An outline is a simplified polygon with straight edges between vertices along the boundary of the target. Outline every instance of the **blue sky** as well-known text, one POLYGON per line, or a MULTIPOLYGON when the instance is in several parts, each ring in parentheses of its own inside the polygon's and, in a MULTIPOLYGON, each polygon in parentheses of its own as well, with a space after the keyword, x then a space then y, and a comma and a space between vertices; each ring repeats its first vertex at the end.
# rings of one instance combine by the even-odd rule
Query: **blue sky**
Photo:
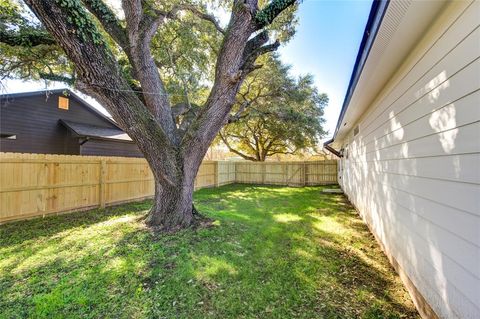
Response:
MULTIPOLYGON (((290 42, 283 46, 279 50, 282 61, 292 66, 292 74, 297 75, 309 73, 315 75, 315 82, 320 92, 329 94, 330 102, 325 110, 326 128, 329 132, 329 136, 333 134, 361 40, 370 9, 371 0, 331 0, 327 1, 321 0, 306 0, 301 3, 298 14, 299 18, 299 24, 296 35, 290 42)), ((6 83, 3 91, 10 93, 45 89, 45 83, 41 82, 10 81, 6 83)), ((227 23, 229 15, 221 14, 221 22, 227 23)), ((49 88, 63 88, 65 84, 52 84, 49 88)), ((91 103, 104 111, 93 99, 87 99, 91 103)))
POLYGON ((292 66, 292 73, 296 75, 310 73, 315 76, 315 82, 320 92, 327 93, 331 101, 325 110, 326 128, 332 136, 333 134, 351 74, 371 6, 371 1, 337 1, 307 0, 301 3, 299 11, 299 24, 295 37, 279 50, 282 61, 292 66))

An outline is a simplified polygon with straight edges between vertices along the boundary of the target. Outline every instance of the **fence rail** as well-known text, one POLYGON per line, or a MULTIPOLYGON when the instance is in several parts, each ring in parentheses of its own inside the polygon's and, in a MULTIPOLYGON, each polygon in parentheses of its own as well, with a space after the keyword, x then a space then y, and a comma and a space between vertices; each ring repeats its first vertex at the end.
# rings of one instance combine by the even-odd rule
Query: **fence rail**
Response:
MULTIPOLYGON (((75 211, 107 206, 150 197, 154 194, 153 176, 146 161, 138 158, 62 155, 7 153, 0 153, 0 223, 55 213, 75 211)), ((296 162, 266 162, 262 163, 221 161, 203 161, 195 181, 195 189, 219 186, 234 183, 265 184, 299 186, 312 185, 321 185, 337 183, 337 164, 335 160, 296 162)))

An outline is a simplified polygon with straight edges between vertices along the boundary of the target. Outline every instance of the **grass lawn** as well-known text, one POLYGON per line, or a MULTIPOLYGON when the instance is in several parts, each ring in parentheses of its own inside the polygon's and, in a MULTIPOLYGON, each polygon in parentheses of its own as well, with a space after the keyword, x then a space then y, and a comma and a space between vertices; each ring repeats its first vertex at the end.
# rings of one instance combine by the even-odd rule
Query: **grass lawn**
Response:
POLYGON ((148 201, 115 207, 8 224, 0 226, 0 318, 313 318, 419 318, 406 291, 366 227, 342 195, 322 195, 320 187, 293 188, 244 185, 230 185, 215 189, 206 189, 195 192, 196 207, 204 214, 215 220, 214 226, 193 231, 189 230, 172 235, 154 234, 144 228, 140 220, 150 205, 148 201))

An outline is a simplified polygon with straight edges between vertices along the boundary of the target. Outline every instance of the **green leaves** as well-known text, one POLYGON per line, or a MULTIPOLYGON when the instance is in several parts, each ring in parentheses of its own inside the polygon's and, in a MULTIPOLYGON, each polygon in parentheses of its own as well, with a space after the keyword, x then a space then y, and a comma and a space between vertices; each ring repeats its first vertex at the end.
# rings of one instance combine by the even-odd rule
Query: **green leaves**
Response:
POLYGON ((257 13, 255 17, 256 21, 259 26, 265 26, 273 22, 274 19, 284 10, 296 2, 296 0, 274 0, 269 3, 261 10, 257 13))
POLYGON ((309 75, 302 76, 295 80, 289 73, 289 67, 282 64, 277 57, 264 57, 260 62, 265 65, 247 78, 237 98, 236 111, 240 110, 241 106, 247 104, 246 110, 237 122, 232 123, 223 129, 222 135, 230 147, 248 157, 252 157, 262 162, 269 156, 277 154, 295 154, 300 151, 314 147, 325 133, 322 126, 324 122, 323 115, 323 109, 328 102, 328 97, 324 94, 319 94, 314 84, 313 77, 309 75))
POLYGON ((61 7, 65 8, 68 15, 67 21, 72 24, 73 28, 72 31, 79 35, 82 40, 86 42, 91 40, 94 43, 98 45, 104 45, 106 42, 103 36, 98 29, 91 16, 85 9, 81 2, 78 0, 57 0, 57 2, 61 7))
MULTIPOLYGON (((223 36, 210 21, 202 19, 190 11, 185 9, 173 19, 167 19, 153 38, 151 49, 172 104, 187 101, 200 105, 205 103, 215 75, 215 65, 223 36)), ((22 3, 15 0, 0 0, 0 76, 12 78, 45 79, 52 81, 64 81, 73 78, 73 67, 62 50, 33 14, 22 3)), ((94 11, 96 16, 104 22, 118 23, 125 28, 125 22, 121 14, 115 14, 115 10, 108 5, 108 1, 92 0, 55 0, 68 17, 69 28, 73 34, 77 34, 84 42, 107 46, 115 57, 127 81, 134 86, 139 87, 132 71, 132 67, 121 48, 104 29, 95 16, 86 9, 94 11)), ((271 37, 286 42, 294 35, 297 22, 295 17, 296 5, 285 8, 265 27, 271 37)), ((217 1, 203 0, 190 4, 200 11, 219 17, 217 13, 231 10, 232 2, 228 0, 217 1)), ((288 4, 289 0, 281 0, 265 5, 260 0, 259 18, 263 15, 268 19, 272 19, 276 12, 288 4)), ((161 2, 151 0, 144 9, 149 10, 157 9, 168 12, 180 2, 176 0, 161 2)))
POLYGON ((181 102, 185 102, 187 91, 190 102, 202 105, 205 101, 208 93, 208 89, 213 80, 216 60, 222 39, 222 34, 215 28, 211 22, 200 19, 190 12, 186 11, 176 19, 167 21, 157 33, 152 42, 152 52, 171 98, 172 104, 181 102))

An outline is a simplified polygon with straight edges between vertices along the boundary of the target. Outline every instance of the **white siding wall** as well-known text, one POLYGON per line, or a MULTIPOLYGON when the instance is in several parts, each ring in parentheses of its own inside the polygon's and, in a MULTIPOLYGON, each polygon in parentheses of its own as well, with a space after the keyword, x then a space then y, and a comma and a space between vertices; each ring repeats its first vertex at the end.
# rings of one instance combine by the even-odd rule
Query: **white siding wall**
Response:
POLYGON ((397 261, 436 313, 442 318, 480 318, 480 27, 480 1, 473 3, 453 3, 446 8, 359 121, 359 132, 354 138, 352 130, 342 144, 347 147, 348 158, 343 157, 341 183, 344 190, 386 249, 397 261))

